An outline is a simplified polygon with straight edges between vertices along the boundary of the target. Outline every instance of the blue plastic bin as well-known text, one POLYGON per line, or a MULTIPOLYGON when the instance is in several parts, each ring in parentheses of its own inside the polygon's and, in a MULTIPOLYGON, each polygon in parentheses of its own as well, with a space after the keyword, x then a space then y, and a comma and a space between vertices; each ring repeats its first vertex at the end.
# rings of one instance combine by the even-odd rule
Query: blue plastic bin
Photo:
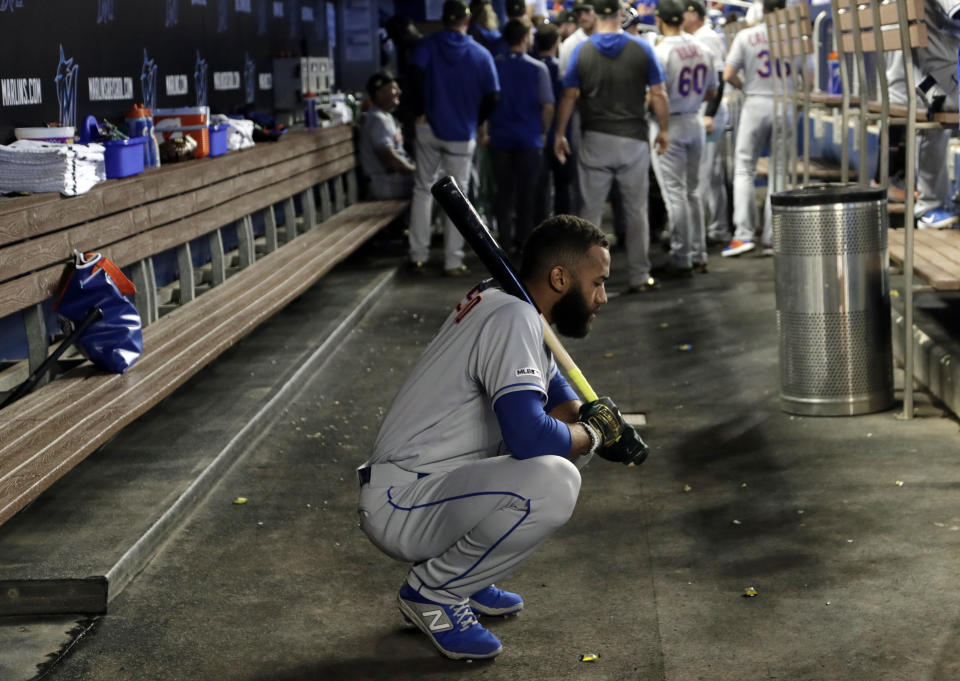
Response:
POLYGON ((101 142, 105 148, 105 170, 107 178, 121 178, 138 174, 144 171, 144 145, 147 141, 147 137, 136 137, 126 140, 106 140, 101 142))
POLYGON ((225 154, 228 149, 228 136, 229 124, 224 123, 209 126, 209 141, 210 149, 209 156, 213 157, 225 154))

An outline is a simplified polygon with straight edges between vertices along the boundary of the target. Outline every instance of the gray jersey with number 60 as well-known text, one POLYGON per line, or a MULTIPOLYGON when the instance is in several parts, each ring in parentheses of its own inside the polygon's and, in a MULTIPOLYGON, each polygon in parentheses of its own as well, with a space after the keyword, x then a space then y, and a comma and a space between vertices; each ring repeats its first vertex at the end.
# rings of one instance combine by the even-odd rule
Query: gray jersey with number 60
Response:
POLYGON ((665 71, 671 115, 699 112, 706 90, 716 89, 718 86, 713 54, 691 35, 685 33, 677 36, 669 36, 662 39, 655 48, 656 55, 665 71))

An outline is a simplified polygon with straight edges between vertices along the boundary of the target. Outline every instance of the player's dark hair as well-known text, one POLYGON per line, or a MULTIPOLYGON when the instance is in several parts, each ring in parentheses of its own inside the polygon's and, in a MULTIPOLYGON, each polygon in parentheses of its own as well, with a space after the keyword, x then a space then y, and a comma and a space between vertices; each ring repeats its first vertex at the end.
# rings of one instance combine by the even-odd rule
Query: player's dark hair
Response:
POLYGON ((538 52, 545 52, 551 50, 557 42, 559 38, 559 34, 557 28, 551 24, 544 24, 539 27, 535 36, 535 47, 538 52))
POLYGON ((532 231, 524 244, 520 275, 522 280, 530 281, 545 274, 556 265, 560 265, 572 271, 576 271, 581 261, 591 247, 597 245, 609 249, 609 242, 605 234, 597 227, 587 220, 571 215, 561 214, 548 218, 532 231))
POLYGON ((531 29, 531 24, 527 21, 521 19, 513 18, 506 23, 503 29, 503 36, 509 46, 513 47, 521 44, 524 39, 531 29))

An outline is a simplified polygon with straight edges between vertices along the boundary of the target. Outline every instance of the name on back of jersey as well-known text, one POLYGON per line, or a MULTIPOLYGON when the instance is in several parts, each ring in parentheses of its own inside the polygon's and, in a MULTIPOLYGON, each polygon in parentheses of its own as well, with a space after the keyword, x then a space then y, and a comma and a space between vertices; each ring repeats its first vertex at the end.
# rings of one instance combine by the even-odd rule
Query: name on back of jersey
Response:
POLYGON ((676 48, 675 53, 681 60, 698 59, 702 57, 702 54, 698 47, 694 45, 685 45, 676 48))

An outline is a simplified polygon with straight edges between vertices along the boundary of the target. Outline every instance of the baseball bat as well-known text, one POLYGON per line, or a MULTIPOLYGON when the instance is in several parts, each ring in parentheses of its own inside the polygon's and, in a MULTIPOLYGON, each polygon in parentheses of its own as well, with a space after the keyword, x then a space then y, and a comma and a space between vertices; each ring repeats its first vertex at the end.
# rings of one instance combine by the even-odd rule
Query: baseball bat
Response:
MULTIPOLYGON (((433 195, 490 273, 506 291, 538 308, 521 281, 507 254, 500 246, 484 224, 472 205, 460 190, 452 176, 447 176, 435 183, 431 189, 433 195)), ((549 325, 541 312, 540 317, 544 333, 545 343, 554 355, 559 365, 586 403, 598 400, 597 395, 549 325)), ((649 450, 635 429, 627 425, 618 439, 619 445, 634 455, 630 467, 642 463, 647 457, 649 450)))
MULTIPOLYGON (((462 192, 452 176, 447 176, 435 183, 431 189, 432 194, 495 280, 509 293, 537 307, 520 279, 508 256, 484 224, 472 205, 462 192)), ((545 343, 554 355, 559 366, 586 402, 591 402, 597 399, 596 393, 541 313, 545 343)))

